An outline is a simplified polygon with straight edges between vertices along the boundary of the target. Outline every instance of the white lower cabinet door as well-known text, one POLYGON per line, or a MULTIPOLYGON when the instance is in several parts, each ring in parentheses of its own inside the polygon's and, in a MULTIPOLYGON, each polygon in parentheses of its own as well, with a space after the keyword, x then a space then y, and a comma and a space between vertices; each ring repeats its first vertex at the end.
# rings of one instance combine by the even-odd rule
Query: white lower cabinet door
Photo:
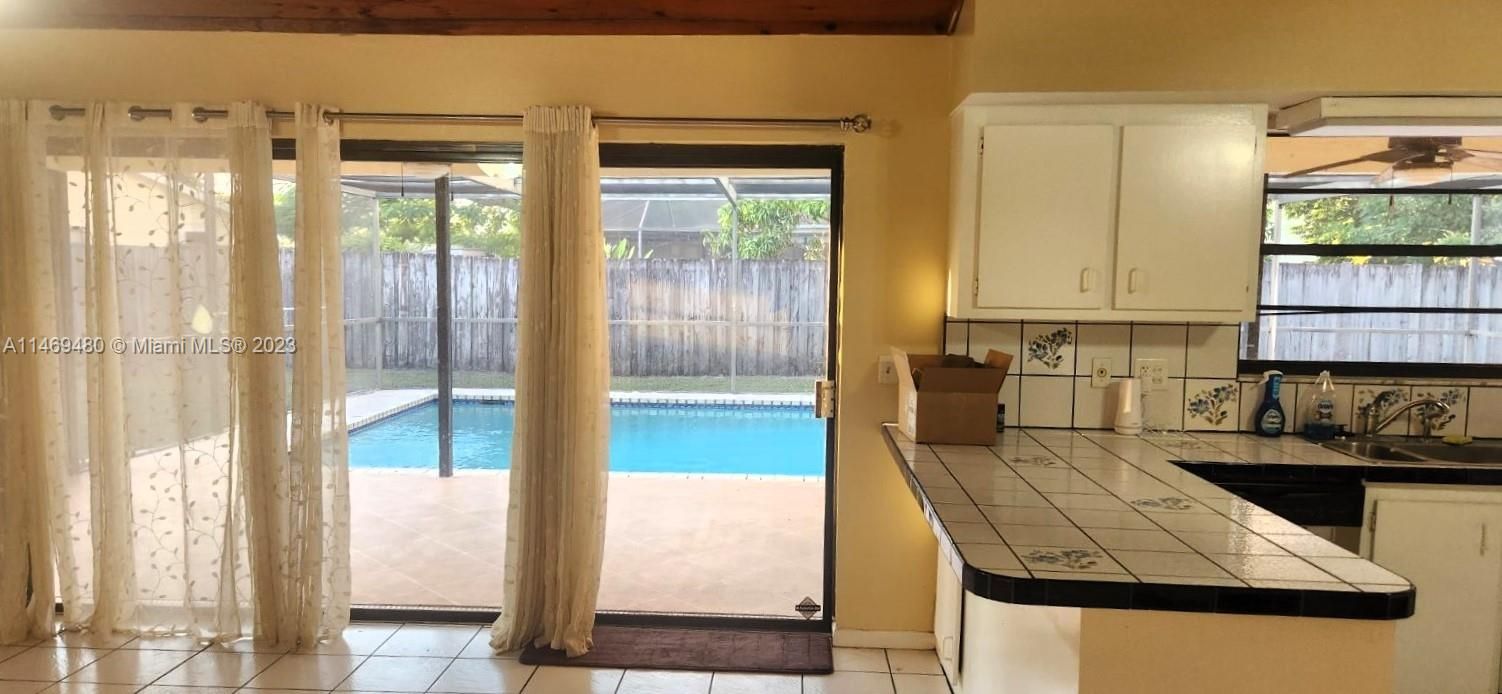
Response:
POLYGON ((938 558, 934 628, 937 656, 956 693, 961 691, 960 664, 964 594, 962 581, 945 559, 941 551, 938 558))
POLYGON ((1468 492, 1457 492, 1458 498, 1446 498, 1436 490, 1369 490, 1368 532, 1363 546, 1372 561, 1407 578, 1417 587, 1416 614, 1397 625, 1395 674, 1396 694, 1496 694, 1499 690, 1499 662, 1502 658, 1502 491, 1490 491, 1491 499, 1468 492))

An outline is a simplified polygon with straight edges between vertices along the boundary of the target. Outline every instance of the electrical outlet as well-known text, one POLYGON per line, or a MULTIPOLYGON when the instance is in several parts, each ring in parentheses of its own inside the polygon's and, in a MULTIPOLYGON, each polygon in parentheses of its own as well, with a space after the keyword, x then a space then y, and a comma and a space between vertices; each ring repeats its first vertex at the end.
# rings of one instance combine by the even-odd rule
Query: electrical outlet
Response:
POLYGON ((1112 363, 1110 357, 1097 357, 1092 359, 1091 366, 1091 387, 1099 389, 1108 387, 1111 375, 1112 363))
POLYGON ((878 384, 895 384, 897 380, 894 361, 891 356, 880 356, 878 359, 878 384))
POLYGON ((1135 360, 1134 373, 1141 381, 1145 390, 1156 391, 1167 390, 1166 363, 1165 359, 1140 358, 1135 360))

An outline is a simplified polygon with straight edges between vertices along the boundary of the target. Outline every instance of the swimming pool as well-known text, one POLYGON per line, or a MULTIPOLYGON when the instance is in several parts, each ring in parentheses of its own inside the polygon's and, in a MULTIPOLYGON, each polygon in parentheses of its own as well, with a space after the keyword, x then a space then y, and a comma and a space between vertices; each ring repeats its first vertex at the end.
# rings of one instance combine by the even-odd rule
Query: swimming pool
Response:
MULTIPOLYGON (((813 418, 810 407, 735 405, 663 405, 618 403, 611 406, 610 470, 620 472, 714 473, 774 475, 823 476, 825 468, 825 421, 813 418)), ((438 469, 438 403, 429 402, 351 432, 349 458, 352 468, 438 469)), ((514 421, 514 403, 455 400, 453 408, 453 452, 455 469, 509 469, 514 421)))

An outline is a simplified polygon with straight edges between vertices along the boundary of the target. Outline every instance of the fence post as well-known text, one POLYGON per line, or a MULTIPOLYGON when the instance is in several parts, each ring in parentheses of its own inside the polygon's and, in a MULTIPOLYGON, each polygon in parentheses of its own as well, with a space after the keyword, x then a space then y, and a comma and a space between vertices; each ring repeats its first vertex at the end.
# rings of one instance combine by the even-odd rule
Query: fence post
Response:
POLYGON ((375 354, 375 388, 380 389, 383 385, 384 353, 384 293, 385 271, 384 255, 380 252, 380 199, 372 196, 371 201, 374 208, 371 230, 370 253, 372 268, 367 271, 367 279, 373 274, 372 290, 374 302, 375 354))

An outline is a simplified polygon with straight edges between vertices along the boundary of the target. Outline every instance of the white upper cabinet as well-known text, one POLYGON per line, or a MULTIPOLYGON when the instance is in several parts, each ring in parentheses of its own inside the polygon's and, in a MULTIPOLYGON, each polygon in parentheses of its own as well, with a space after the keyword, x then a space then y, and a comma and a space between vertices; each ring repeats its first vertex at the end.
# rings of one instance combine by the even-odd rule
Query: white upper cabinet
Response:
POLYGON ((964 318, 1059 320, 1141 320, 1235 322, 1254 317, 1262 202, 1262 158, 1267 109, 1261 105, 963 105, 954 115, 949 315, 964 318))
POLYGON ((980 197, 986 203, 980 206, 976 253, 977 279, 975 306, 992 309, 1039 309, 1062 308, 1093 310, 1105 308, 1107 291, 1103 284, 1110 269, 1109 247, 1115 212, 1117 129, 1109 125, 1000 125, 984 127, 980 197))
POLYGON ((1245 308, 1255 279, 1255 264, 1247 265, 1248 254, 1255 258, 1262 217, 1260 198, 1261 161, 1253 144, 1260 135, 1251 125, 1128 125, 1123 128, 1117 230, 1117 269, 1114 306, 1119 309, 1237 311, 1245 308), (1259 190, 1248 195, 1248 181, 1257 181, 1259 190))

